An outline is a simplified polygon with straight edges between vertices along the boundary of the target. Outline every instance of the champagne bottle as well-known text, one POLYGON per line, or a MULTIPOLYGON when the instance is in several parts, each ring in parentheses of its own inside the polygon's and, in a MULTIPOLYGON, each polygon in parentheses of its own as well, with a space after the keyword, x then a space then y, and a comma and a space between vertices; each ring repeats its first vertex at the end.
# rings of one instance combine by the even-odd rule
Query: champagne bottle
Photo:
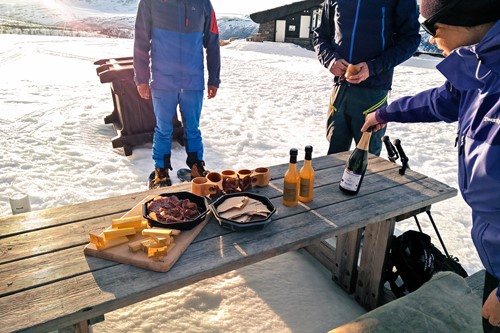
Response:
POLYGON ((368 165, 368 152, 371 135, 371 129, 363 133, 361 138, 356 147, 347 160, 345 168, 339 186, 344 193, 354 195, 358 193, 368 165))
POLYGON ((302 202, 309 202, 313 199, 314 177, 314 170, 312 166, 312 155, 313 147, 309 145, 305 147, 305 157, 304 164, 300 170, 299 174, 300 176, 300 184, 298 200, 302 202))
POLYGON ((300 179, 299 174, 297 170, 297 160, 298 150, 293 147, 290 151, 290 160, 288 169, 285 173, 284 178, 283 203, 286 206, 296 206, 298 202, 299 180, 300 179))

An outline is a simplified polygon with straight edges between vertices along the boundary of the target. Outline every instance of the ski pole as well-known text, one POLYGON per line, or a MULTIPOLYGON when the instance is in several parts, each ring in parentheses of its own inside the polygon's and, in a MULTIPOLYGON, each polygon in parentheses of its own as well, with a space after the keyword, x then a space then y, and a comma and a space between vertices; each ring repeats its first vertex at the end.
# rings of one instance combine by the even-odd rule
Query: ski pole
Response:
POLYGON ((388 153, 388 158, 390 161, 395 163, 399 156, 393 145, 390 141, 389 136, 386 135, 382 137, 382 140, 384 143, 388 153))
POLYGON ((404 175, 407 168, 409 168, 408 162, 409 160, 404 151, 401 145, 401 141, 399 139, 395 139, 394 141, 394 145, 396 148, 401 158, 402 166, 399 171, 400 175, 404 175))

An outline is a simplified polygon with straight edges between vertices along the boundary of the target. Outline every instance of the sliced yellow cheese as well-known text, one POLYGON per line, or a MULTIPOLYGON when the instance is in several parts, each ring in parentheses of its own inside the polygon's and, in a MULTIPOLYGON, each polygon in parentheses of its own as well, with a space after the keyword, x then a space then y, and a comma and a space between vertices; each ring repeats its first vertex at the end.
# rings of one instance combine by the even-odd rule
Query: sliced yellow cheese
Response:
POLYGON ((125 236, 122 237, 109 240, 103 239, 103 244, 96 245, 97 249, 99 250, 103 250, 119 245, 123 244, 128 242, 130 240, 125 236))
POLYGON ((143 240, 141 244, 142 244, 142 250, 147 253, 148 251, 149 246, 156 244, 156 242, 155 240, 151 238, 146 238, 148 239, 143 240))
POLYGON ((110 240, 118 238, 125 236, 134 235, 136 234, 136 229, 134 228, 109 228, 103 231, 104 238, 107 240, 110 240))
POLYGON ((90 241, 90 242, 96 245, 97 246, 104 246, 105 242, 102 233, 100 234, 99 235, 92 232, 89 233, 90 241))
POLYGON ((142 226, 142 219, 137 221, 133 221, 123 220, 117 219, 119 220, 111 220, 111 227, 116 228, 141 228, 142 226))
POLYGON ((160 258, 166 256, 167 252, 167 246, 155 247, 152 246, 148 247, 148 253, 147 251, 148 258, 160 258))
POLYGON ((167 245, 171 243, 171 236, 167 235, 165 236, 161 236, 153 234, 152 234, 148 236, 150 237, 154 240, 157 245, 161 245, 162 246, 167 245))
POLYGON ((134 252, 138 252, 142 248, 142 244, 144 241, 144 239, 141 239, 131 242, 128 243, 128 247, 130 251, 134 252))
POLYGON ((142 216, 138 215, 133 216, 125 217, 124 217, 116 219, 112 219, 112 223, 120 223, 137 222, 142 222, 142 216))
POLYGON ((137 233, 138 232, 142 232, 142 230, 149 228, 149 226, 147 222, 148 221, 142 221, 141 226, 137 227, 135 227, 137 233))
POLYGON ((178 235, 182 232, 179 230, 174 229, 158 228, 152 228, 148 229, 144 229, 142 232, 143 235, 158 235, 162 236, 167 235, 178 235))

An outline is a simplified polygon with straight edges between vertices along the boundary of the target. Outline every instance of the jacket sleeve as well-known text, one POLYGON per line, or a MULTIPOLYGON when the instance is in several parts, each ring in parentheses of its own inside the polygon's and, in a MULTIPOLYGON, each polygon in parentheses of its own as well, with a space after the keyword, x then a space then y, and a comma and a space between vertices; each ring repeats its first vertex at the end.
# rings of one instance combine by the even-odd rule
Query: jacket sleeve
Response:
POLYGON ((336 45, 332 45, 334 33, 334 26, 332 26, 333 20, 331 19, 330 12, 334 12, 334 8, 330 7, 329 1, 325 1, 323 7, 321 21, 320 25, 314 30, 313 35, 313 45, 318 58, 320 62, 325 68, 329 68, 332 62, 336 60, 342 58, 336 51, 337 47, 336 45))
POLYGON ((380 109, 376 112, 376 117, 386 122, 414 123, 417 122, 437 122, 442 121, 450 123, 458 120, 458 112, 459 108, 460 94, 448 81, 443 86, 424 91, 411 97, 403 97, 380 109))
POLYGON ((150 61, 151 39, 151 35, 152 21, 150 0, 141 0, 138 6, 138 8, 135 25, 134 46, 133 54, 134 80, 136 84, 149 83, 150 75, 150 61))
POLYGON ((367 62, 369 69, 370 75, 376 75, 390 70, 411 57, 417 49, 420 43, 421 37, 419 33, 420 27, 418 20, 418 11, 415 0, 399 0, 394 14, 395 33, 393 35, 394 45, 383 52, 375 58, 367 62))
POLYGON ((203 43, 206 50, 206 58, 208 73, 208 80, 207 85, 212 86, 219 87, 220 82, 220 68, 221 66, 220 53, 219 32, 216 18, 215 13, 212 6, 209 1, 209 14, 206 18, 205 22, 204 31, 203 43))

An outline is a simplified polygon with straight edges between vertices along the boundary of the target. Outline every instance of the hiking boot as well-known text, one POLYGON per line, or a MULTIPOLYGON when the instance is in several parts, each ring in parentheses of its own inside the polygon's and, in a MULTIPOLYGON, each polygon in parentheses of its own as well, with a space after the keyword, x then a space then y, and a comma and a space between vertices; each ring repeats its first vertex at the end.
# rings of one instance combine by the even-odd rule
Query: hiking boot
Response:
POLYGON ((155 171, 150 175, 149 184, 149 189, 153 189, 170 186, 172 185, 172 183, 169 177, 168 173, 168 169, 160 168, 155 168, 155 171))
POLYGON ((206 170, 205 171, 204 165, 205 165, 204 161, 196 161, 191 167, 191 178, 193 179, 197 177, 204 177, 210 172, 206 170))

